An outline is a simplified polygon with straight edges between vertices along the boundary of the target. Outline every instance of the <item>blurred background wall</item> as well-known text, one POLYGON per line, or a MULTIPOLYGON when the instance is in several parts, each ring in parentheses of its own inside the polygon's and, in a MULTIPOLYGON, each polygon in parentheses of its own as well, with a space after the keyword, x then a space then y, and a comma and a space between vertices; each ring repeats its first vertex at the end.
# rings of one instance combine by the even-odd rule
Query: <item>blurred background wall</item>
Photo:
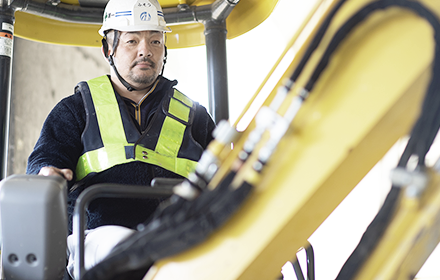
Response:
POLYGON ((80 81, 90 79, 108 72, 108 65, 102 56, 99 48, 92 48, 68 46, 54 45, 30 41, 15 37, 14 42, 12 80, 10 128, 8 167, 8 174, 20 174, 25 173, 27 159, 37 140, 43 123, 48 114, 58 101, 72 93, 76 84, 80 81))

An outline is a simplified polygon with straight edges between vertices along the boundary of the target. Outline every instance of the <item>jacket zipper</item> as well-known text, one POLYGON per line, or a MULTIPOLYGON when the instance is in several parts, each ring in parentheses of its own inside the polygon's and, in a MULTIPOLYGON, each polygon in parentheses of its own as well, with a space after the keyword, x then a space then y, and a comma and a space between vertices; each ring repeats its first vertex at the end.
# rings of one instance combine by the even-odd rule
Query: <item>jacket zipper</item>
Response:
POLYGON ((142 98, 137 104, 133 104, 133 105, 135 108, 135 119, 136 119, 138 123, 140 128, 142 128, 141 123, 141 112, 140 108, 143 101, 153 92, 157 85, 159 80, 157 80, 150 90, 142 98))

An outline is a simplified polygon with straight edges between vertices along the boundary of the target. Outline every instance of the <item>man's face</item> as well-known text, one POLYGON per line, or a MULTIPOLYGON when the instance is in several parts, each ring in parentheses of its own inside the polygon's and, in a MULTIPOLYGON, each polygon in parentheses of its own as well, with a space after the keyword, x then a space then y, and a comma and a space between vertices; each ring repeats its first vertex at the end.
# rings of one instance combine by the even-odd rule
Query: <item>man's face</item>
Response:
POLYGON ((164 57, 164 37, 162 32, 156 31, 141 31, 139 32, 121 32, 118 46, 114 55, 115 63, 119 73, 127 82, 140 89, 148 87, 152 85, 162 70, 164 57))

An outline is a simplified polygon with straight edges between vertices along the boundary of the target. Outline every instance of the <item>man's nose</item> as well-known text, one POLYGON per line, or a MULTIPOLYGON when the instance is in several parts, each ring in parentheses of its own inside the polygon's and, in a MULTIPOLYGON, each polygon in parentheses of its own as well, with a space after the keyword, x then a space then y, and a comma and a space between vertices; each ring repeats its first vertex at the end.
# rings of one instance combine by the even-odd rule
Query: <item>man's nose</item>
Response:
POLYGON ((152 54, 150 46, 147 41, 143 40, 139 43, 138 48, 138 54, 140 57, 144 57, 145 56, 150 57, 152 54))

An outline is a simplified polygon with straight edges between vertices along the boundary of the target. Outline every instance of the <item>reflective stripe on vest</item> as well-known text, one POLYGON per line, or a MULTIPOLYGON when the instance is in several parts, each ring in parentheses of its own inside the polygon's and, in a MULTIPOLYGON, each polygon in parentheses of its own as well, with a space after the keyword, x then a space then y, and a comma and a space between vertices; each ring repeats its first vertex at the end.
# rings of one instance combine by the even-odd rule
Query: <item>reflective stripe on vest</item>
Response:
POLYGON ((107 76, 103 76, 91 80, 87 82, 91 93, 101 136, 104 146, 98 149, 86 152, 79 158, 76 171, 77 180, 81 180, 91 172, 100 172, 110 168, 116 165, 136 161, 140 161, 159 166, 182 176, 187 177, 195 168, 198 162, 191 160, 177 157, 181 145, 183 140, 183 136, 189 120, 191 109, 194 105, 192 101, 177 90, 174 90, 173 96, 170 100, 169 107, 154 151, 138 145, 135 148, 134 158, 127 158, 126 153, 126 149, 134 146, 134 143, 128 143, 125 134, 121 114, 115 114, 120 110, 111 84, 107 76))

